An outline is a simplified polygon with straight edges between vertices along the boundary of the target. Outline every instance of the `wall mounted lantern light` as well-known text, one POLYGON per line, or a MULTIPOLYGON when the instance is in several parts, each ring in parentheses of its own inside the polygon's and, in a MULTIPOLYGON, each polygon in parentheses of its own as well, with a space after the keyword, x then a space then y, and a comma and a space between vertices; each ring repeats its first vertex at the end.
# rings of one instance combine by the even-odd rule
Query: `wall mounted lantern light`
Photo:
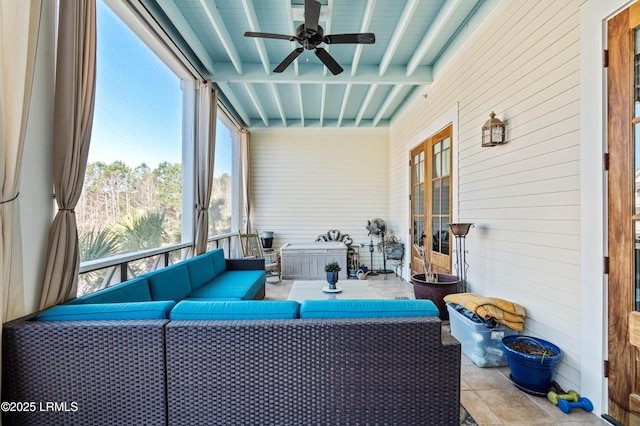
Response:
POLYGON ((487 147, 504 144, 506 143, 505 136, 505 125, 499 118, 495 118, 495 114, 493 111, 490 115, 490 119, 486 121, 486 122, 482 128, 482 147, 487 147))

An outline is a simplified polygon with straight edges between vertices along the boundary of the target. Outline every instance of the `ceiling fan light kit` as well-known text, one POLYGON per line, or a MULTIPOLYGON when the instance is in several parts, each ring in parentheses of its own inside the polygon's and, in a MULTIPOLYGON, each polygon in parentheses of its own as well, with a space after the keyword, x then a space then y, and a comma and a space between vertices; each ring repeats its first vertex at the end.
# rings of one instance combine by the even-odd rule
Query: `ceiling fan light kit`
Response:
POLYGON ((375 35, 372 33, 358 33, 342 34, 324 35, 324 29, 319 24, 320 12, 321 4, 316 0, 305 0, 305 11, 304 16, 305 22, 297 27, 295 36, 269 33, 255 32, 245 32, 244 37, 250 37, 296 41, 302 46, 293 50, 280 64, 276 66, 273 72, 278 73, 282 72, 305 50, 313 50, 322 63, 327 67, 332 74, 337 75, 344 71, 335 59, 323 48, 318 46, 323 43, 328 44, 371 44, 375 43, 375 35))

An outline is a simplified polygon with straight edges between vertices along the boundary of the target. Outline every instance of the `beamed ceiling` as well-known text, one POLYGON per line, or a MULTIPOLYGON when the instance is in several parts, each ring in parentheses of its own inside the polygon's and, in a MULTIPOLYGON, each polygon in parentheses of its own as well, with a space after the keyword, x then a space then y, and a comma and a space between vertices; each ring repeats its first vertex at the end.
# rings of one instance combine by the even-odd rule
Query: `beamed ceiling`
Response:
POLYGON ((386 127, 409 98, 423 92, 433 81, 433 67, 456 48, 462 38, 467 37, 484 14, 496 3, 492 0, 321 0, 319 25, 323 27, 325 34, 371 32, 375 34, 375 44, 321 44, 345 71, 334 76, 311 50, 306 50, 281 74, 272 70, 300 44, 286 40, 244 37, 245 31, 295 35, 297 26, 304 22, 304 0, 141 0, 148 11, 183 52, 204 78, 213 80, 219 88, 221 100, 243 125, 249 128, 274 128, 289 127, 304 128, 327 127, 363 128, 386 127))

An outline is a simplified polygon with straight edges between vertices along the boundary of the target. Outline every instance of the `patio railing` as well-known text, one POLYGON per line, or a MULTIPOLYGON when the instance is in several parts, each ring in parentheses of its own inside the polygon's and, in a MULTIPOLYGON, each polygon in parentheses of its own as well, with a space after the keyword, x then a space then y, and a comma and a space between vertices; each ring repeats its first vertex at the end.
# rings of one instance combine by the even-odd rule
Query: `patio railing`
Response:
MULTIPOLYGON (((79 270, 78 297, 134 278, 140 275, 159 269, 194 256, 194 243, 182 243, 121 255, 81 263, 79 270)), ((226 258, 232 257, 238 253, 239 241, 239 233, 228 233, 209 237, 207 251, 216 248, 223 248, 226 258)))

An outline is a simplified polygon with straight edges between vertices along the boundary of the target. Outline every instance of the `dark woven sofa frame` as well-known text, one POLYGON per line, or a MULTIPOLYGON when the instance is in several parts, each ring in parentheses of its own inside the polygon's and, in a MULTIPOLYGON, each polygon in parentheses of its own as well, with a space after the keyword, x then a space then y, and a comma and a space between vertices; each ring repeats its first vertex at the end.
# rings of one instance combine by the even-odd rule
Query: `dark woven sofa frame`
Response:
POLYGON ((352 424, 365 425, 457 425, 459 421, 460 373, 460 344, 446 332, 441 333, 441 321, 435 317, 369 319, 313 319, 226 321, 85 321, 48 323, 26 321, 29 317, 4 324, 3 339, 3 401, 42 402, 77 402, 78 411, 3 413, 4 424, 19 425, 264 425, 352 424))
POLYGON ((49 322, 29 321, 35 314, 4 324, 2 339, 2 402, 36 403, 35 410, 3 412, 3 425, 76 425, 80 426, 99 425, 166 425, 165 370, 165 326, 169 320, 141 320, 49 322), (47 407, 46 402, 58 403, 57 408, 47 407))

